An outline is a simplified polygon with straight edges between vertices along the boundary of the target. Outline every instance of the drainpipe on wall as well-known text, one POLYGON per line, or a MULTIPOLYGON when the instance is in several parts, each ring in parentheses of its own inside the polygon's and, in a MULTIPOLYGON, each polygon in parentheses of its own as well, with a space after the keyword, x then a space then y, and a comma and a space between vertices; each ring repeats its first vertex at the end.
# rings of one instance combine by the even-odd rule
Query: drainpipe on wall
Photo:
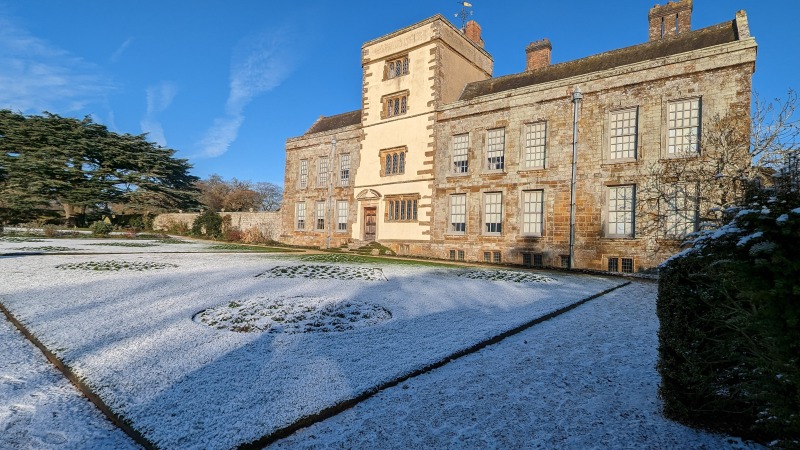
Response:
POLYGON ((333 224, 333 199, 334 165, 334 159, 336 143, 335 136, 331 142, 331 147, 328 168, 328 193, 326 217, 327 226, 326 245, 326 249, 331 249, 331 243, 333 224))
POLYGON ((574 246, 575 242, 576 200, 576 171, 577 157, 578 135, 578 116, 582 99, 583 97, 580 88, 576 87, 572 94, 573 110, 573 134, 572 157, 571 175, 570 196, 570 213, 569 258, 569 269, 575 269, 574 246))

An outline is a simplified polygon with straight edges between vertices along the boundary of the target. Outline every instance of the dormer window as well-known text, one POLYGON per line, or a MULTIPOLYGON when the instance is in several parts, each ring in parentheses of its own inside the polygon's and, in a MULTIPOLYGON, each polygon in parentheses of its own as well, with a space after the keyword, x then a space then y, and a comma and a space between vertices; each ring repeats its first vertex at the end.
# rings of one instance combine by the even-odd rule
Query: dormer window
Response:
POLYGON ((387 61, 387 72, 386 79, 391 79, 406 75, 409 73, 409 60, 408 56, 404 56, 397 59, 387 61))

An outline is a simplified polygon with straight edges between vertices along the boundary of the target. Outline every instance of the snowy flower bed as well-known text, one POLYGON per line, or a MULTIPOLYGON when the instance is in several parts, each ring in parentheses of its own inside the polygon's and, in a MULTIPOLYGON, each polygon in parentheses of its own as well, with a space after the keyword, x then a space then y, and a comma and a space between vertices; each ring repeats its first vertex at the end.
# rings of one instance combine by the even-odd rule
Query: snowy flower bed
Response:
POLYGON ((75 251, 78 250, 70 247, 56 246, 29 246, 31 247, 25 246, 27 247, 18 247, 13 250, 29 252, 31 251, 38 252, 60 252, 75 251))
POLYGON ((381 306, 326 297, 260 298, 239 301, 232 301, 227 304, 204 310, 196 316, 196 320, 216 328, 239 332, 301 333, 320 332, 341 332, 376 325, 391 318, 391 313, 381 306))
POLYGON ((373 268, 326 265, 293 265, 291 266, 278 266, 260 274, 256 277, 273 278, 301 278, 324 279, 351 280, 384 281, 386 279, 381 269, 373 268))
POLYGON ((138 242, 99 242, 95 243, 91 243, 87 245, 104 246, 121 247, 136 248, 153 247, 159 245, 154 243, 138 242))
POLYGON ((68 270, 103 271, 111 271, 128 270, 139 271, 161 269, 172 267, 178 267, 174 264, 159 262, 152 262, 146 261, 142 262, 136 261, 125 261, 111 260, 109 261, 93 261, 74 263, 68 263, 57 265, 56 268, 68 270))
POLYGON ((475 279, 495 281, 503 281, 521 283, 549 283, 557 281, 553 278, 535 273, 527 272, 504 270, 470 270, 470 271, 458 273, 458 276, 466 278, 475 279))

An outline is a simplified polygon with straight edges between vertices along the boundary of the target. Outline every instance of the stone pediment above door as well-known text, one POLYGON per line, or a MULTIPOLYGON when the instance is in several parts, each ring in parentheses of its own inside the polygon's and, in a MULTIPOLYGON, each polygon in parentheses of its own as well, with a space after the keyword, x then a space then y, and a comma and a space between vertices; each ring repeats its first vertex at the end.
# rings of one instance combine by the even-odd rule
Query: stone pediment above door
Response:
POLYGON ((381 198, 382 196, 378 191, 371 189, 363 189, 355 198, 360 201, 369 200, 376 200, 381 198))

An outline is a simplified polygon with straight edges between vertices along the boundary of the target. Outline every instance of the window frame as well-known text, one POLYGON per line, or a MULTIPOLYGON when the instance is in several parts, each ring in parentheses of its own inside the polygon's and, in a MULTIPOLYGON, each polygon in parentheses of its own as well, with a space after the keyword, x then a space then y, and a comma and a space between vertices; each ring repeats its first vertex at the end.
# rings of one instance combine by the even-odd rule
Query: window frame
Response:
POLYGON ((389 195, 385 196, 385 208, 384 221, 388 223, 413 223, 418 222, 418 214, 420 194, 401 194, 399 195, 389 195))
POLYGON ((299 182, 300 188, 306 188, 308 185, 308 159, 301 159, 299 169, 299 182))
POLYGON ((484 192, 482 202, 483 207, 482 216, 482 234, 489 236, 500 236, 503 232, 503 192, 499 191, 493 191, 491 192, 484 192), (498 202, 490 202, 489 200, 497 195, 498 202), (490 219, 499 219, 499 222, 495 221, 489 221, 491 216, 495 216, 490 219), (491 209, 498 209, 495 211, 491 211, 491 209))
POLYGON ((639 143, 639 106, 617 109, 608 112, 608 138, 606 142, 607 148, 606 154, 608 162, 627 162, 637 160, 639 153, 638 149, 639 143), (633 148, 628 148, 631 144, 633 148))
POLYGON ((380 174, 381 177, 389 177, 393 176, 404 175, 407 162, 407 158, 408 150, 406 146, 380 150, 379 154, 381 171, 380 174))
POLYGON ((539 121, 524 123, 522 133, 522 139, 523 145, 521 159, 522 170, 530 170, 545 169, 547 164, 547 150, 548 142, 547 135, 548 129, 546 120, 539 120, 539 121), (542 126, 541 130, 533 129, 542 126), (531 156, 536 154, 536 158, 531 156))
POLYGON ((388 80, 402 77, 410 73, 410 62, 408 54, 387 59, 385 63, 385 73, 384 80, 388 80))
POLYGON ((607 198, 606 205, 606 237, 611 238, 634 238, 636 222, 635 218, 636 202, 636 184, 621 184, 606 187, 607 198), (623 190, 631 193, 620 198, 619 193, 623 190), (623 231, 619 233, 619 226, 621 223, 623 227, 623 231), (630 206, 626 208, 626 202, 629 202, 630 206), (627 214, 630 220, 624 220, 627 214), (618 219, 622 214, 623 220, 618 219), (612 233, 612 226, 615 227, 612 233))
POLYGON ((521 199, 521 224, 520 235, 530 237, 542 237, 544 230, 544 189, 527 189, 522 191, 521 199), (526 196, 535 194, 539 196, 538 201, 534 199, 527 200, 526 196), (529 205, 538 205, 538 211, 534 210, 530 211, 527 209, 529 205), (528 221, 529 217, 536 218, 538 215, 538 221, 528 221), (533 225, 531 231, 527 230, 528 224, 533 225))
POLYGON ((336 232, 347 232, 349 213, 349 202, 345 200, 337 200, 337 221, 336 232))
POLYGON ((339 176, 340 186, 348 186, 350 179, 350 153, 344 153, 339 155, 339 176))
POLYGON ((688 183, 676 183, 668 186, 665 198, 665 209, 663 213, 664 221, 664 237, 668 239, 674 239, 681 240, 690 234, 698 231, 699 215, 699 211, 698 186, 688 183), (683 227, 682 233, 674 231, 683 227))
POLYGON ((464 193, 457 193, 449 195, 448 214, 448 234, 455 235, 465 235, 467 226, 467 195, 464 193), (455 229, 454 225, 458 224, 453 220, 457 216, 462 218, 464 222, 457 222, 462 225, 461 230, 455 229), (461 210, 454 213, 454 208, 458 208, 461 210), (455 199, 459 199, 460 204, 454 202, 455 199))
POLYGON ((469 133, 460 133, 462 134, 453 135, 451 141, 451 167, 450 174, 457 175, 465 175, 469 173, 469 133))
POLYGON ((315 231, 325 231, 326 211, 326 201, 315 201, 315 223, 314 227, 315 231))
POLYGON ((385 95, 381 99, 382 108, 381 113, 381 119, 387 119, 402 116, 407 114, 409 110, 409 90, 402 91, 385 95))
MULTIPOLYGON (((665 149, 667 157, 690 157, 699 155, 701 150, 700 143, 702 132, 702 97, 688 97, 667 101, 665 107, 666 125, 665 123, 666 134, 665 149), (678 110, 674 111, 675 118, 671 109, 674 105, 696 103, 696 117, 694 117, 696 124, 692 125, 692 114, 695 110, 695 106, 691 106, 689 110, 689 126, 678 126, 677 120, 688 120, 684 117, 678 118, 678 110), (680 138, 682 141, 688 137, 689 139, 689 150, 682 150, 677 147, 687 145, 682 142, 679 144, 674 142, 680 138), (678 135, 677 130, 694 130, 694 134, 685 132, 678 135)), ((687 109, 683 109, 679 112, 685 113, 687 109)))
POLYGON ((505 172, 505 165, 506 133, 505 127, 499 127, 497 128, 488 129, 486 135, 486 153, 484 170, 488 172, 505 172), (502 132, 502 134, 495 136, 491 135, 496 132, 502 132))
POLYGON ((306 204, 303 200, 303 202, 299 202, 295 203, 295 218, 294 222, 295 226, 295 230, 301 231, 305 231, 306 215, 306 204))
POLYGON ((317 187, 327 187, 328 180, 329 176, 329 159, 326 155, 318 158, 317 163, 317 187))

